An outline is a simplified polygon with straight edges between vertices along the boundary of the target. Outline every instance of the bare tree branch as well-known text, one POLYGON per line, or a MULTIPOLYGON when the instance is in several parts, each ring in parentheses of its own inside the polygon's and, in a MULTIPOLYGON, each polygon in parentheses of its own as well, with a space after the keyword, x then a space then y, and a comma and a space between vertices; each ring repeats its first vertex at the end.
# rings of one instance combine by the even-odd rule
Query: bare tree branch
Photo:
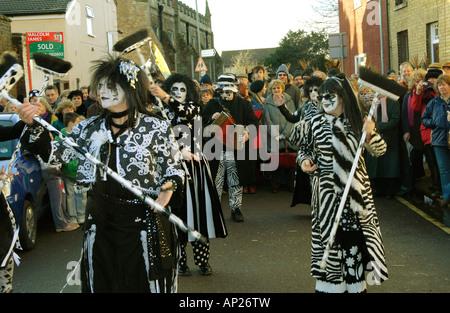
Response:
POLYGON ((313 26, 313 29, 327 29, 328 33, 339 32, 339 0, 316 0, 315 3, 311 6, 315 13, 319 15, 321 19, 317 20, 313 19, 310 27, 313 26))
POLYGON ((253 67, 257 65, 255 62, 255 56, 254 52, 247 50, 242 50, 238 54, 233 56, 231 60, 232 64, 235 69, 236 73, 246 73, 250 72, 253 67))

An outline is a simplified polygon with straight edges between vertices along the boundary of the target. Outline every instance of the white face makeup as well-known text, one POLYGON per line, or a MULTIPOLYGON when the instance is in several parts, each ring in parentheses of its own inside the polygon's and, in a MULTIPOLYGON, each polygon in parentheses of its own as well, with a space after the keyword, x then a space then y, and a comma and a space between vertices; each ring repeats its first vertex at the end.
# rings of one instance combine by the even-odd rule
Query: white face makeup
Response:
POLYGON ((310 99, 314 101, 314 102, 318 100, 318 87, 314 86, 309 88, 309 93, 310 99))
POLYGON ((221 93, 220 97, 221 96, 223 100, 230 101, 233 99, 233 91, 229 90, 225 90, 221 93))
POLYGON ((109 85, 107 79, 104 78, 100 80, 99 87, 99 96, 101 100, 101 104, 103 108, 108 109, 119 105, 124 104, 126 110, 125 95, 124 90, 118 85, 114 86, 115 88, 109 85))
POLYGON ((181 82, 177 82, 172 85, 170 93, 171 93, 171 96, 175 98, 178 102, 183 103, 185 102, 187 94, 187 91, 185 83, 181 82))
POLYGON ((341 111, 341 102, 336 94, 323 94, 325 95, 321 95, 322 99, 322 102, 321 102, 325 112, 328 114, 335 115, 340 115, 341 111))

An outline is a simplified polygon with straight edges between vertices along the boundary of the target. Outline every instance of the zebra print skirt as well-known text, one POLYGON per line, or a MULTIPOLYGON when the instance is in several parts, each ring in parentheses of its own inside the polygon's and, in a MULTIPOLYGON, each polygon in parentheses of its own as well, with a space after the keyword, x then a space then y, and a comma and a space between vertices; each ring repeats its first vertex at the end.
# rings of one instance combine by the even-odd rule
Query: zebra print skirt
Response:
MULTIPOLYGON (((325 281, 334 285, 339 285, 346 281, 352 271, 364 280, 362 273, 368 271, 371 276, 371 280, 378 284, 387 279, 387 269, 384 257, 384 247, 377 217, 371 209, 366 215, 356 215, 350 207, 350 201, 347 200, 343 215, 341 217, 339 230, 335 238, 334 243, 330 250, 329 257, 325 269, 321 269, 320 265, 324 252, 325 247, 331 234, 331 230, 337 211, 340 201, 340 197, 336 196, 334 189, 325 187, 333 185, 322 175, 315 175, 313 179, 312 216, 312 254, 311 275, 321 281, 325 281), (355 267, 351 270, 348 269, 348 253, 352 248, 357 249, 361 254, 355 267), (347 225, 343 226, 342 222, 347 222, 347 225)), ((333 176, 333 172, 329 175, 333 176)), ((353 283, 358 283, 358 280, 353 283)))

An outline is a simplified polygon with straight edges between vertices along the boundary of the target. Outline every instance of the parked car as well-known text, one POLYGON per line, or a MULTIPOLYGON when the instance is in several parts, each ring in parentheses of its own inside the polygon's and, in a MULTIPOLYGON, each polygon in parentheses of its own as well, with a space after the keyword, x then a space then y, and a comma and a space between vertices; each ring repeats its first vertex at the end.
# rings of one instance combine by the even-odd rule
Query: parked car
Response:
MULTIPOLYGON (((12 176, 7 179, 3 188, 3 192, 7 200, 10 204, 16 216, 17 222, 20 228, 19 234, 20 244, 24 250, 29 250, 33 248, 36 242, 37 226, 38 219, 42 216, 45 210, 49 205, 47 190, 46 185, 41 174, 41 169, 39 161, 32 155, 22 148, 20 148, 15 159, 11 170, 12 176)), ((0 169, 3 165, 7 169, 19 141, 19 139, 0 142, 0 169)), ((0 113, 0 124, 3 126, 11 126, 18 122, 20 117, 15 113, 0 113)))

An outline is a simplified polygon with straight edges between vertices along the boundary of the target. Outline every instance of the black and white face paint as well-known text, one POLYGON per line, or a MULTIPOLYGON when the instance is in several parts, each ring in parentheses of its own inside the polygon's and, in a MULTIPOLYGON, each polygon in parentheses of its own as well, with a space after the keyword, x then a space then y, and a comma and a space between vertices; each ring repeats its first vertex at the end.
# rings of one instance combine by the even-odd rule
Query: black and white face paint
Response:
POLYGON ((334 111, 339 107, 339 100, 337 94, 324 94, 320 96, 321 102, 325 112, 329 114, 330 114, 334 111))
POLYGON ((315 102, 318 100, 318 89, 320 89, 316 86, 313 86, 309 88, 309 95, 311 100, 315 102))
POLYGON ((101 104, 103 108, 107 109, 116 106, 125 102, 125 93, 123 89, 118 85, 114 86, 110 86, 106 78, 104 78, 100 80, 99 87, 99 95, 101 100, 101 104))
POLYGON ((227 101, 231 101, 233 98, 233 91, 229 90, 225 90, 219 95, 221 96, 223 100, 227 101))
POLYGON ((172 97, 174 97, 178 102, 183 103, 185 102, 187 95, 187 89, 185 83, 181 82, 177 82, 172 85, 170 93, 172 97))

